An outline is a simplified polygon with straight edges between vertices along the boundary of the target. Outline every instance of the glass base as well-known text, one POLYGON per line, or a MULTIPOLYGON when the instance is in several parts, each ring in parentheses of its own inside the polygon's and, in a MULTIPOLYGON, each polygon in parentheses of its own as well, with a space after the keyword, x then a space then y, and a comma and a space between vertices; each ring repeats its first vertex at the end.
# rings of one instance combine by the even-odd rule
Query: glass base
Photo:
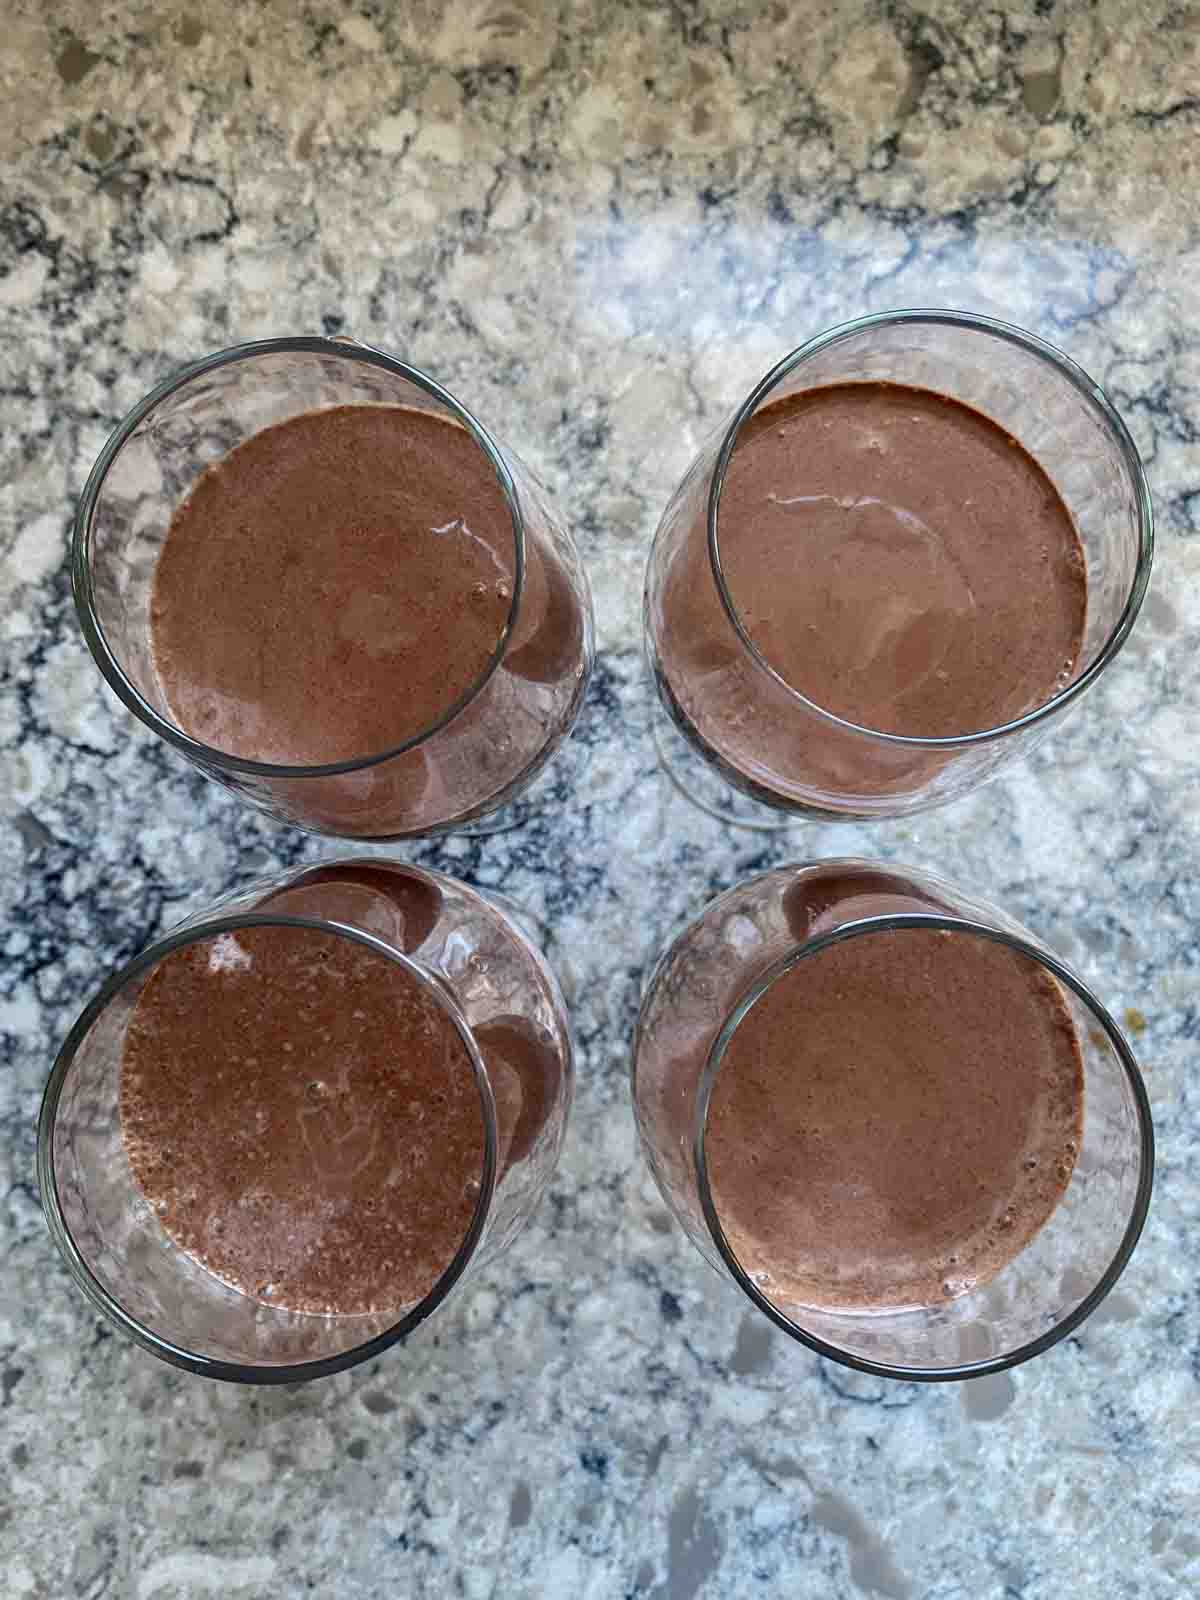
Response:
POLYGON ((483 838, 508 832, 523 826, 536 808, 532 803, 530 795, 522 794, 498 810, 469 823, 449 827, 444 832, 446 837, 483 838))
POLYGON ((591 747, 569 734, 527 787, 499 809, 468 823, 448 827, 444 832, 451 837, 484 838, 518 829, 549 807, 570 803, 582 790, 582 784, 591 755, 591 747))
POLYGON ((799 820, 793 813, 779 810, 753 798, 728 783, 685 737, 669 716, 655 692, 651 711, 653 737, 661 768, 671 783, 688 802, 721 821, 738 827, 777 833, 799 820))

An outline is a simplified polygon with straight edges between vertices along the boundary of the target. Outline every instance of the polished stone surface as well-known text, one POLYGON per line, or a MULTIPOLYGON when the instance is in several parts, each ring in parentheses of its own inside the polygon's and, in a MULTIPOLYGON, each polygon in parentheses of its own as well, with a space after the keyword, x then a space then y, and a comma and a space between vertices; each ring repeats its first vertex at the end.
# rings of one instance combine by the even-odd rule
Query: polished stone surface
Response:
POLYGON ((722 5, 484 0, 188 6, 9 0, 0 51, 0 742, 0 1194, 0 1588, 6 1597, 394 1596, 812 1596, 816 1600, 1048 1600, 1182 1595, 1200 1585, 1200 1310, 1193 1251, 1200 1210, 1200 927, 1197 657, 1200 646, 1200 109, 1196 10, 1150 0, 1046 1, 974 12, 954 0, 722 5), (75 629, 63 553, 72 503, 120 413, 178 362, 244 337, 326 329, 375 340, 433 371, 527 457, 564 501, 596 586, 602 664, 567 771, 574 792, 518 833, 414 848, 414 857, 508 891, 544 921, 575 1012, 581 1085, 561 1173, 530 1231, 411 1346, 352 1374, 295 1391, 232 1390, 170 1371, 109 1332, 70 1285, 47 1237, 33 1183, 34 1119, 53 1051, 100 974, 236 880, 327 848, 252 815, 156 745, 103 689, 75 629), (1144 1242, 1115 1294, 1077 1336, 1014 1375, 927 1389, 857 1378, 770 1333, 671 1225, 636 1150, 626 1082, 631 1027, 644 966, 678 920, 742 874, 790 856, 858 852, 929 864, 1008 906, 1073 961, 1128 1024, 1145 1065, 1160 1138, 1158 1186, 1144 1242), (642 562, 659 510, 702 437, 774 359, 821 327, 865 310, 933 303, 987 311, 1039 330, 1106 384, 1143 448, 1160 518, 1155 584, 1132 643, 1080 711, 1029 764, 948 810, 903 825, 735 835, 677 800, 656 774, 636 640, 642 562))

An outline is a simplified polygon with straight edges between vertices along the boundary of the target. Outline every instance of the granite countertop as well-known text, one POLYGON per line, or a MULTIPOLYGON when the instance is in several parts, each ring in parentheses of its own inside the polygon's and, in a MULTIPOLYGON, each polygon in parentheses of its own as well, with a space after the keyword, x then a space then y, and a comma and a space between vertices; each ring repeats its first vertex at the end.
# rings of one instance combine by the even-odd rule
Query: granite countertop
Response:
POLYGON ((0 704, 0 941, 0 1590, 7 1597, 589 1596, 1042 1600, 1176 1596, 1200 1586, 1200 1304, 1193 1251, 1200 1204, 1200 942, 1197 653, 1200 648, 1200 111, 1197 13, 1157 0, 1043 0, 968 14, 959 0, 751 3, 515 0, 270 0, 256 5, 16 0, 5 8, 0 66, 0 619, 5 677, 0 704), (269 1392, 214 1385, 169 1369, 110 1332, 73 1288, 51 1245, 34 1191, 34 1127, 44 1076, 69 1023, 104 971, 232 883, 331 848, 271 824, 203 780, 138 728, 103 688, 75 628, 64 555, 72 503, 105 436, 125 409, 178 362, 247 337, 315 330, 354 332, 431 370, 522 452, 562 497, 594 579, 601 650, 569 803, 502 837, 413 846, 411 857, 508 892, 547 923, 578 1031, 580 1083, 564 1162, 532 1228, 407 1348, 328 1382, 269 1392), (1115 1293, 1081 1332, 1023 1369, 974 1384, 918 1387, 856 1377, 772 1333, 670 1223, 637 1150, 626 1084, 631 1029, 645 965, 680 919, 742 875, 785 858, 855 852, 929 865, 1003 903, 1073 961, 1128 1026, 1144 1064, 1161 1143, 1156 1192, 1144 1241, 1115 1293), (1030 326, 1067 350, 1108 387, 1146 455, 1161 531, 1154 586, 1131 644, 1077 714, 1030 763, 948 810, 902 824, 737 835, 689 808, 656 775, 637 640, 641 570, 656 516, 700 438, 775 358, 820 328, 858 312, 918 304, 966 306, 1030 326))

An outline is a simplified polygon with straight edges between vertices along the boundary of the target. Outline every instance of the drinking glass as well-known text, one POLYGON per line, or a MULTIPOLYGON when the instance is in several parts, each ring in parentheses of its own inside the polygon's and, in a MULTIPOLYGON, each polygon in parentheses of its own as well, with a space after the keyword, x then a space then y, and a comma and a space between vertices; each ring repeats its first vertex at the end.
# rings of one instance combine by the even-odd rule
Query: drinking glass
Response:
POLYGON ((548 492, 514 452, 496 441, 461 403, 425 373, 353 339, 289 337, 244 344, 211 355, 173 375, 135 406, 110 437, 91 472, 78 507, 71 550, 75 601, 84 637, 107 683, 134 715, 204 772, 283 821, 317 832, 374 839, 390 839, 456 830, 495 831, 483 823, 525 790, 570 731, 582 704, 594 654, 590 587, 573 543, 548 492), (318 766, 291 767, 239 757, 207 745, 179 726, 165 698, 153 660, 150 610, 157 559, 173 516, 204 470, 255 433, 303 412, 350 405, 397 404, 449 417, 468 430, 494 473, 511 512, 513 583, 509 612, 480 678, 427 728, 389 750, 318 766))
POLYGON ((94 1305, 128 1335, 158 1356, 197 1374, 247 1383, 293 1382, 344 1370, 402 1340, 436 1309, 459 1279, 495 1258, 525 1225, 551 1177, 562 1145, 573 1082, 572 1050, 566 1012, 556 980, 511 905, 439 873, 384 858, 334 860, 283 874, 230 894, 174 929, 111 977, 82 1012, 58 1055, 44 1095, 38 1137, 38 1183, 51 1232, 76 1282, 94 1305), (356 943, 415 978, 455 1027, 469 1057, 482 1113, 485 1149, 473 1218, 452 1259, 423 1300, 385 1313, 319 1315, 290 1311, 247 1296, 210 1273, 169 1238, 133 1176, 123 1140, 119 1096, 123 1043, 137 999, 163 958, 187 944, 262 925, 310 928, 356 943))
POLYGON ((649 980, 637 1024, 633 1069, 633 1099, 642 1146, 664 1199, 693 1242, 717 1271, 728 1272, 756 1307, 780 1328, 822 1355, 870 1374, 909 1380, 960 1379, 1002 1370, 1043 1352, 1078 1326, 1110 1291, 1133 1251, 1147 1212, 1152 1182, 1153 1136, 1146 1090, 1132 1053, 1115 1021, 1077 975, 1032 934, 999 910, 924 871, 848 858, 779 868, 749 880, 714 899, 662 954, 649 980), (939 929, 952 938, 989 938, 1020 954, 1054 982, 1072 1018, 1083 1059, 1084 1130, 1067 1188, 1042 1228, 995 1277, 960 1295, 920 1309, 851 1311, 793 1304, 739 1260, 714 1199, 706 1156, 708 1107, 730 1041, 749 1011, 782 976, 835 943, 911 929, 939 929))
POLYGON ((1034 747, 1102 674, 1129 635, 1149 583, 1153 545, 1151 500, 1138 453, 1122 421, 1100 388, 1068 357, 1030 333, 986 317, 936 310, 907 310, 865 317, 823 333, 785 357, 759 383, 697 456, 663 514, 648 561, 644 600, 644 627, 649 666, 657 690, 656 735, 664 770, 689 798, 720 817, 752 826, 781 826, 797 815, 834 819, 896 817, 952 801, 1034 747), (928 390, 963 403, 997 423, 1041 464, 1071 514, 1085 555, 1088 603, 1084 639, 1071 675, 1048 700, 1012 721, 947 737, 918 737, 863 728, 819 706, 769 664, 728 589, 722 563, 721 491, 744 425, 765 405, 797 393, 850 382, 889 382, 928 390))

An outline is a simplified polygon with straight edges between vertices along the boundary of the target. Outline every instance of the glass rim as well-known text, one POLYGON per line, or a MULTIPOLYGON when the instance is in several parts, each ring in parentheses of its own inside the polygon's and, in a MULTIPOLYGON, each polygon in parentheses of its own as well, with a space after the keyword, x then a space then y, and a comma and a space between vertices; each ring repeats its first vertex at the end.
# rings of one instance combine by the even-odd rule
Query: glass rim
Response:
MULTIPOLYGON (((909 1382, 957 1381, 1006 1371, 1050 1349, 1087 1319, 1112 1289, 1126 1267, 1145 1225, 1152 1191, 1155 1149, 1152 1116, 1144 1080, 1134 1055, 1117 1022, 1089 988, 1060 958, 1025 936, 967 917, 935 913, 894 913, 858 919, 807 940, 776 960, 737 1000, 712 1043, 698 1087, 692 1145, 699 1199, 708 1234, 737 1285, 776 1326, 821 1356, 865 1374, 909 1382), (723 1228, 712 1192, 706 1156, 708 1111, 717 1076, 729 1042, 746 1015, 774 984, 807 958, 846 940, 875 933, 917 928, 979 936, 1009 948, 1037 963, 1074 993, 1100 1025, 1119 1060, 1133 1098, 1138 1126, 1139 1165, 1138 1182, 1129 1216, 1116 1249, 1103 1273, 1085 1296, 1047 1331, 1001 1355, 945 1366, 905 1366, 876 1361, 847 1350, 804 1328, 765 1295, 741 1264, 723 1228)), ((875 1321, 889 1313, 870 1313, 875 1321)))
MULTIPOLYGON (((378 937, 332 919, 250 912, 216 917, 169 932, 110 974, 78 1016, 58 1051, 43 1094, 38 1122, 36 1163, 39 1195, 51 1235, 75 1282, 93 1306, 144 1349, 175 1366, 204 1377, 244 1384, 298 1383, 339 1373, 379 1354, 405 1338, 432 1314, 459 1280, 479 1246, 498 1180, 499 1134, 495 1100, 486 1064, 467 1018, 450 990, 417 962, 378 937), (161 1336, 131 1313, 92 1270, 76 1242, 60 1200, 54 1148, 58 1108, 75 1057, 95 1022, 129 981, 184 946, 225 933, 256 926, 303 928, 351 939, 400 966, 423 987, 452 1022, 466 1050, 478 1090, 484 1129, 484 1150, 479 1193, 471 1221, 455 1253, 426 1295, 397 1321, 378 1334, 334 1355, 290 1363, 257 1364, 202 1355, 161 1336)), ((291 1313, 326 1321, 322 1313, 291 1313)))
POLYGON ((1154 553, 1153 507, 1144 468, 1131 433, 1102 388, 1070 357, 1032 332, 981 314, 935 308, 907 308, 862 316, 826 329, 787 354, 764 375, 738 407, 724 433, 708 485, 706 525, 710 566, 722 607, 755 666, 767 674, 799 707, 842 730, 899 747, 951 750, 991 742, 1033 727, 1079 698, 1120 651, 1130 633, 1148 589, 1154 553), (730 593, 721 560, 718 533, 719 504, 727 472, 742 428, 773 389, 813 356, 867 329, 903 324, 933 324, 981 333, 1015 346, 1055 368, 1097 413, 1115 440, 1134 493, 1138 547, 1132 581, 1121 613, 1095 658, 1079 676, 1032 710, 994 727, 958 734, 933 737, 884 732, 841 717, 808 698, 771 665, 753 640, 730 593))
POLYGON ((78 502, 72 527, 70 560, 73 596, 78 620, 93 659, 108 684, 125 706, 157 735, 203 766, 229 772, 283 779, 331 777, 371 769, 424 744, 477 699, 500 667, 514 630, 525 584, 526 564, 525 516, 516 484, 496 441, 467 407, 427 373, 388 353, 348 336, 291 335, 245 342, 209 354, 178 369, 149 391, 114 427, 91 469, 78 502), (433 723, 405 740, 379 753, 326 764, 285 765, 236 756, 195 738, 157 711, 131 682, 108 639, 96 611, 89 555, 93 520, 108 475, 119 454, 139 426, 161 403, 196 379, 226 366, 275 354, 308 354, 332 356, 379 368, 422 389, 466 428, 492 467, 509 509, 514 537, 513 591, 507 616, 492 653, 478 677, 433 723))

